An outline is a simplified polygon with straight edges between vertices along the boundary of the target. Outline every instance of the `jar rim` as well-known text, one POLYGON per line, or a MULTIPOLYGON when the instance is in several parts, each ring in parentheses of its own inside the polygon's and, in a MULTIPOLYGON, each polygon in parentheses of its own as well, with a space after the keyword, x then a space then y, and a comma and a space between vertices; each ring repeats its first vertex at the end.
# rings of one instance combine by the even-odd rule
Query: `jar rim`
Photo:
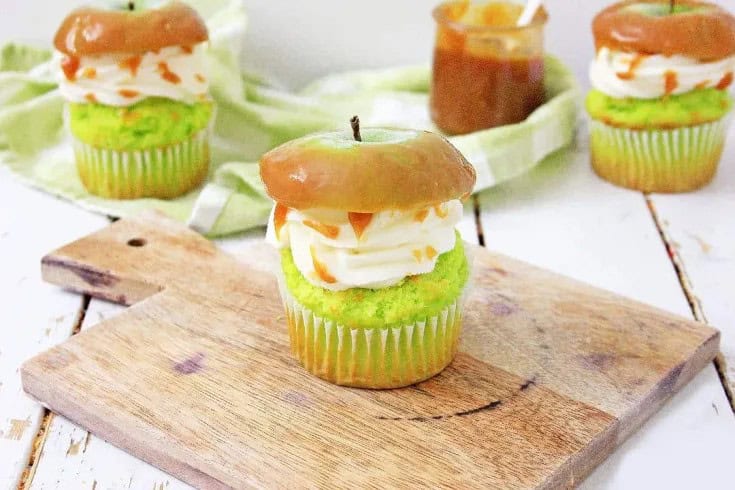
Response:
POLYGON ((484 26, 472 25, 448 18, 446 11, 450 5, 465 3, 461 0, 452 0, 444 2, 437 6, 432 10, 432 16, 438 24, 449 27, 456 31, 471 32, 478 33, 482 32, 487 33, 487 32, 508 33, 519 32, 545 26, 548 21, 548 15, 542 5, 542 16, 535 16, 532 22, 524 26, 484 26))

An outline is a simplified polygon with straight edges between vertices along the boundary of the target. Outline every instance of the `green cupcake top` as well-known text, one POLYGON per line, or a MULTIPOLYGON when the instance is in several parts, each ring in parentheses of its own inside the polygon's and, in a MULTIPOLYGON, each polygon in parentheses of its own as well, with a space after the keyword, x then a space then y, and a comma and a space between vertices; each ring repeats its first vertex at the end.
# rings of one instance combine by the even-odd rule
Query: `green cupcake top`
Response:
POLYGON ((207 126, 213 111, 213 104, 209 102, 189 104, 169 99, 153 97, 145 99, 133 105, 125 107, 118 107, 92 103, 88 104, 69 103, 71 133, 80 140, 95 147, 119 150, 137 150, 169 146, 186 140, 207 126))
POLYGON ((458 234, 454 249, 439 256, 436 266, 432 272, 408 277, 395 286, 378 289, 355 288, 342 291, 330 291, 313 285, 306 280, 297 268, 293 260, 291 250, 287 248, 281 251, 281 261, 287 287, 296 300, 317 315, 350 327, 375 328, 397 327, 413 323, 436 315, 457 300, 469 277, 469 267, 461 238, 458 234))
POLYGON ((616 98, 611 97, 597 90, 590 91, 586 99, 586 108, 592 118, 612 126, 633 129, 670 129, 700 124, 714 121, 720 119, 732 108, 733 100, 727 91, 719 90, 712 87, 657 99, 616 98))

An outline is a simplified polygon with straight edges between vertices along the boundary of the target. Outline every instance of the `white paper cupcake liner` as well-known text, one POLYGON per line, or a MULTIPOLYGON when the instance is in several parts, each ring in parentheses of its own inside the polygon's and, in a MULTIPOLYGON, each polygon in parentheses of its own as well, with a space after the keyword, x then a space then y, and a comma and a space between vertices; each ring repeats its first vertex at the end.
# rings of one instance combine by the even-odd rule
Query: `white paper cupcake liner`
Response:
POLYGON ((637 130, 615 127, 593 119, 590 126, 591 140, 591 157, 592 165, 597 174, 608 181, 621 186, 649 192, 680 192, 696 189, 708 183, 715 175, 722 152, 730 117, 725 117, 719 120, 699 125, 670 129, 637 130))
POLYGON ((319 316, 298 302, 287 289, 281 272, 278 275, 279 288, 287 316, 292 353, 309 372, 321 378, 336 384, 364 388, 395 388, 410 385, 432 377, 449 365, 456 353, 462 321, 462 308, 465 297, 464 293, 438 314, 424 320, 398 327, 374 328, 352 328, 319 316))
POLYGON ((166 147, 137 150, 117 150, 95 147, 73 137, 73 146, 80 178, 89 192, 103 197, 119 199, 129 199, 145 197, 171 198, 179 196, 198 186, 207 176, 209 165, 209 130, 205 129, 193 135, 190 139, 166 147))

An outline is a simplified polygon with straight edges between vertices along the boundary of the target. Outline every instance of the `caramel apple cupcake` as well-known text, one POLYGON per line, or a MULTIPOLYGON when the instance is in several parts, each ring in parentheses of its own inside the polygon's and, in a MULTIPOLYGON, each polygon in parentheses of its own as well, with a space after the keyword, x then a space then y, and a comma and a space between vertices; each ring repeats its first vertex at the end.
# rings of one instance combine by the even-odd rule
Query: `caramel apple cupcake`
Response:
POLYGON ((307 371, 336 384, 367 388, 394 388, 413 384, 437 374, 449 364, 455 355, 462 318, 462 303, 471 269, 463 243, 454 227, 463 215, 462 198, 469 195, 475 182, 475 170, 447 140, 427 131, 364 129, 359 142, 346 132, 317 134, 294 140, 265 154, 259 164, 267 192, 276 202, 268 227, 267 240, 281 250, 279 284, 287 315, 292 351, 307 371))
POLYGON ((59 90, 68 103, 68 119, 80 179, 89 192, 106 198, 127 199, 146 197, 169 198, 177 197, 198 186, 206 177, 209 164, 208 126, 213 112, 213 104, 209 97, 204 52, 208 38, 207 28, 197 12, 179 1, 158 9, 144 10, 136 9, 134 2, 129 2, 123 10, 77 9, 66 17, 55 35, 54 44, 59 55, 59 90))
POLYGON ((590 68, 590 77, 593 89, 587 96, 586 106, 591 118, 591 163, 598 176, 618 185, 648 192, 680 192, 696 189, 708 183, 715 174, 722 152, 733 101, 727 90, 732 83, 735 66, 735 18, 718 5, 690 0, 671 2, 658 0, 632 0, 612 5, 595 16, 593 26, 597 55, 590 68))

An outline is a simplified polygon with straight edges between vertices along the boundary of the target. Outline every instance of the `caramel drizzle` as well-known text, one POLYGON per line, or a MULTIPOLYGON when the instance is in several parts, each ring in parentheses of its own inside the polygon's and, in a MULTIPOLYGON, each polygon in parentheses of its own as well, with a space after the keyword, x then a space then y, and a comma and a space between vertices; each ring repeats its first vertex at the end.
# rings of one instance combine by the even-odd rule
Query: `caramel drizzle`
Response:
POLYGON ((723 77, 718 83, 715 88, 719 90, 724 90, 726 89, 732 84, 734 76, 732 71, 726 73, 723 77))
POLYGON ((317 259, 315 251, 314 246, 310 246, 310 251, 315 272, 319 278, 324 282, 328 284, 332 284, 336 282, 336 278, 330 274, 325 264, 324 264, 317 259))
POLYGON ((665 95, 669 95, 673 93, 677 89, 678 85, 678 76, 676 72, 668 70, 664 73, 664 77, 665 95))
POLYGON ((622 80, 632 80, 635 76, 635 71, 645 59, 648 56, 641 54, 636 54, 631 61, 627 71, 625 72, 619 72, 615 75, 622 80))
POLYGON ((281 230, 285 224, 287 219, 289 208, 279 203, 276 203, 274 211, 274 229, 276 238, 280 240, 280 234, 281 230))
POLYGON ((365 230, 369 225, 373 218, 373 213, 368 213, 348 212, 348 219, 353 229, 358 240, 361 238, 365 230))
POLYGON ((158 70, 160 74, 161 78, 170 83, 175 84, 180 84, 181 80, 179 76, 170 70, 166 62, 158 62, 158 70))
POLYGON ((91 103, 97 103, 98 101, 96 97, 93 93, 88 93, 84 95, 85 100, 86 100, 91 103))
POLYGON ((201 83, 205 83, 206 82, 206 78, 201 74, 197 73, 196 75, 195 73, 195 79, 201 83))
POLYGON ((437 216, 438 217, 442 219, 447 217, 448 216, 448 212, 440 204, 438 205, 434 205, 433 207, 434 211, 437 216))
POLYGON ((415 213, 414 218, 414 220, 419 222, 423 222, 426 218, 428 216, 429 210, 430 209, 426 208, 415 213))
POLYGON ((142 61, 142 57, 140 55, 136 55, 125 59, 121 61, 118 65, 121 69, 125 69, 129 70, 132 76, 137 76, 138 71, 142 61))
POLYGON ((140 92, 134 90, 126 89, 120 89, 117 91, 120 96, 127 98, 134 98, 140 95, 140 92))
POLYGON ((309 220, 304 220, 303 224, 313 229, 324 236, 331 239, 336 239, 339 235, 340 231, 339 227, 318 222, 309 220))
POLYGON ((438 255, 437 250, 431 246, 427 246, 423 252, 419 249, 413 249, 412 253, 416 261, 416 262, 420 263, 423 259, 424 253, 428 260, 431 260, 438 255))
POLYGON ((705 80, 695 85, 695 89, 699 90, 704 89, 711 83, 711 80, 705 80))
POLYGON ((190 45, 182 45, 180 47, 183 52, 187 54, 191 54, 193 51, 193 47, 190 45))
POLYGON ((85 78, 92 79, 96 78, 97 74, 96 69, 92 67, 88 67, 83 70, 82 75, 85 78))
POLYGON ((76 80, 76 72, 78 71, 80 64, 80 59, 75 56, 67 56, 62 59, 61 64, 61 68, 67 80, 72 82, 76 80))

